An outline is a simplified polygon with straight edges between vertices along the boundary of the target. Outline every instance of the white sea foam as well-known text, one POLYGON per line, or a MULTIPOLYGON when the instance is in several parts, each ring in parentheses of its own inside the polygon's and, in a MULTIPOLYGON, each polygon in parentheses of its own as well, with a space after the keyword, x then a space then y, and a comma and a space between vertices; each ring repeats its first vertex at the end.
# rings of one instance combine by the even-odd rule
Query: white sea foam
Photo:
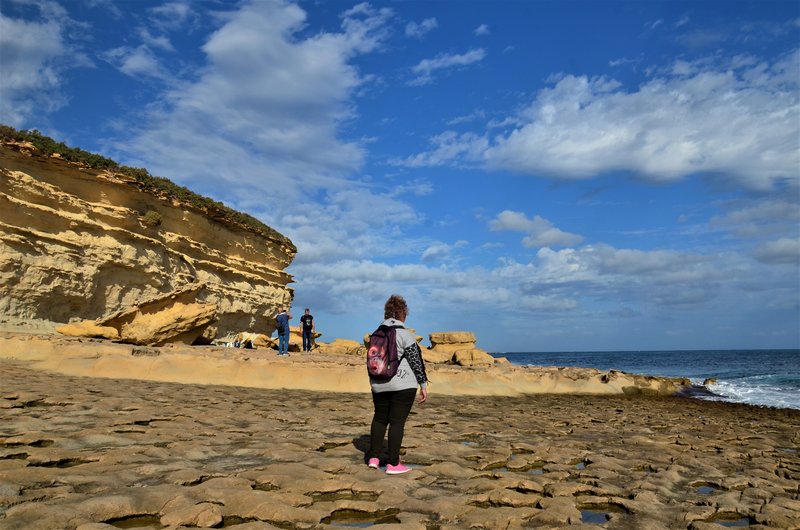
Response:
POLYGON ((765 406, 784 408, 800 409, 800 390, 787 388, 766 384, 758 384, 742 380, 737 382, 721 381, 707 386, 710 391, 719 396, 718 398, 713 396, 703 396, 704 399, 714 399, 765 406))

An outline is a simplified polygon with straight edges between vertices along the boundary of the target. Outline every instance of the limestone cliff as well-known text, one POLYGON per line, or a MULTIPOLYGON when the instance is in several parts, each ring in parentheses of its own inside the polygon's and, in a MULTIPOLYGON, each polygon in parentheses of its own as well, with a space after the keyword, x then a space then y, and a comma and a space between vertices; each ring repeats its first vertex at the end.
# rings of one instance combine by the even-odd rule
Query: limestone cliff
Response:
POLYGON ((268 333, 274 329, 273 317, 278 308, 288 306, 292 301, 291 276, 284 271, 297 251, 289 239, 277 233, 260 233, 242 224, 215 218, 194 205, 143 191, 134 179, 118 173, 90 169, 61 159, 39 155, 34 148, 0 144, 0 321, 6 325, 39 322, 63 323, 76 319, 96 319, 137 304, 141 300, 176 291, 190 284, 201 284, 195 302, 217 305, 217 335, 223 335, 248 329, 268 333))

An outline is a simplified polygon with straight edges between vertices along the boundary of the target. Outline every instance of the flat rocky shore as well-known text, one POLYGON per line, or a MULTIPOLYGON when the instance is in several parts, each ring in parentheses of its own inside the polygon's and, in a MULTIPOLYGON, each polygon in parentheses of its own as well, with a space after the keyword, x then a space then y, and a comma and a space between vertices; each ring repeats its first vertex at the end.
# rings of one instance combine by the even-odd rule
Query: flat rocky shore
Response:
POLYGON ((699 529, 747 526, 754 528, 800 528, 800 411, 698 401, 680 397, 547 395, 505 396, 439 396, 433 384, 429 403, 415 406, 406 428, 403 460, 414 468, 406 475, 388 476, 363 464, 372 406, 369 394, 267 389, 74 376, 33 369, 23 360, 0 359, 0 529, 73 529, 221 527, 243 530, 327 528, 333 525, 395 524, 386 528, 536 528, 699 529))

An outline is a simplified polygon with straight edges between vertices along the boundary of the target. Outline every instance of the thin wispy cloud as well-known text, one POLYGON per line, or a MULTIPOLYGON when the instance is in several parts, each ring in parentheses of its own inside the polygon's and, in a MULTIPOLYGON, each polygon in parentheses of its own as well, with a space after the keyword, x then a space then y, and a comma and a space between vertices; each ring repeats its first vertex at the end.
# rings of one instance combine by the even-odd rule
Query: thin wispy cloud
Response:
POLYGON ((414 38, 420 38, 429 32, 438 27, 437 19, 432 17, 433 18, 427 18, 418 23, 412 21, 407 24, 405 28, 405 35, 414 38))
POLYGON ((474 34, 477 36, 485 36, 490 34, 491 32, 489 26, 486 24, 481 24, 474 30, 474 34))
POLYGON ((139 28, 138 33, 144 44, 152 48, 170 52, 174 52, 175 50, 169 38, 164 35, 153 35, 149 29, 143 27, 139 28))
POLYGON ((194 22, 196 15, 189 2, 166 2, 158 6, 151 8, 149 11, 151 15, 150 19, 152 23, 158 27, 168 31, 172 30, 176 30, 194 22))
POLYGON ((157 57, 148 46, 142 45, 134 48, 128 47, 122 47, 109 50, 101 54, 101 58, 112 64, 116 67, 124 74, 131 77, 147 77, 165 81, 169 81, 172 77, 166 69, 161 64, 157 57))
POLYGON ((425 59, 421 61, 410 70, 417 76, 408 84, 417 85, 424 85, 433 81, 433 74, 443 70, 447 70, 462 67, 468 66, 481 61, 486 57, 485 49, 480 48, 470 50, 462 54, 441 54, 431 59, 425 59))

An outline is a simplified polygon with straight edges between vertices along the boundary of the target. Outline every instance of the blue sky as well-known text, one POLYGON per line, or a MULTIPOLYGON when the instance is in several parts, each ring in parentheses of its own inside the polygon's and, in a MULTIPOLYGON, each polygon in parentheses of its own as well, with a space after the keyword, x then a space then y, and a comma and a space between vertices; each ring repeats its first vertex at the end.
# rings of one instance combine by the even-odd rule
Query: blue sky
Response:
POLYGON ((19 128, 37 129, 67 143, 140 167, 252 214, 289 236, 300 250, 289 270, 295 277, 295 315, 310 306, 325 337, 359 338, 378 324, 388 294, 402 293, 411 305, 408 323, 424 336, 433 331, 470 330, 489 351, 537 351, 766 348, 800 347, 800 5, 796 2, 573 2, 354 2, 3 0, 0 7, 0 121, 19 128))

